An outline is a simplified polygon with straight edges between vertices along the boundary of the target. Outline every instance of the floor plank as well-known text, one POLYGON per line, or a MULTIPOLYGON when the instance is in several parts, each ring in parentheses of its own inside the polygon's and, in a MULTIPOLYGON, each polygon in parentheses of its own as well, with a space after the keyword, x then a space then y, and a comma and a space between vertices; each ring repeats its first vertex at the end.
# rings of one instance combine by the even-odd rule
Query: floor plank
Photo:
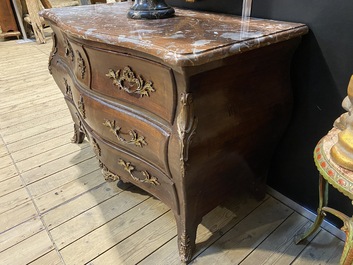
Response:
POLYGON ((144 258, 151 252, 155 251, 159 247, 161 246, 160 243, 169 240, 175 235, 176 228, 174 222, 174 218, 171 210, 148 225, 126 239, 113 248, 109 249, 109 250, 90 262, 90 264, 94 265, 99 264, 130 264, 135 264, 144 258))
POLYGON ((12 156, 15 162, 17 162, 29 159, 49 152, 59 147, 63 147, 68 145, 72 145, 71 138, 72 134, 71 132, 59 136, 54 138, 51 138, 46 141, 46 144, 40 145, 31 146, 20 151, 12 153, 12 156))
POLYGON ((21 173, 24 180, 27 185, 44 178, 49 176, 60 171, 73 166, 81 162, 86 160, 95 156, 92 150, 86 146, 87 147, 75 152, 70 153, 55 160, 42 165, 40 165, 25 172, 21 173))
MULTIPOLYGON (((69 117, 69 112, 65 110, 66 111, 61 111, 57 113, 50 113, 50 114, 38 117, 38 118, 34 124, 33 120, 28 120, 23 122, 12 124, 9 126, 3 128, 2 131, 2 135, 5 137, 21 131, 24 131, 34 127, 44 126, 51 121, 69 117)), ((73 121, 68 119, 68 123, 73 121)))
MULTIPOLYGON (((22 108, 18 110, 5 113, 2 113, 1 118, 2 116, 2 120, 0 123, 3 129, 4 128, 6 124, 16 124, 16 122, 23 122, 37 118, 43 116, 48 112, 50 113, 54 112, 58 112, 62 109, 66 110, 66 105, 62 103, 64 102, 62 98, 57 98, 53 100, 48 100, 40 104, 34 105, 31 107, 31 111, 29 112, 27 108, 22 108), (44 109, 46 111, 43 113, 44 109)), ((13 91, 10 92, 13 93, 13 91)))
POLYGON ((3 144, 1 144, 0 147, 0 158, 4 156, 9 155, 9 153, 6 146, 3 144))
POLYGON ((95 156, 74 165, 68 168, 64 169, 45 178, 30 184, 27 187, 30 193, 34 198, 38 196, 59 188, 66 184, 70 182, 78 179, 85 175, 86 175, 98 169, 99 165, 98 161, 95 156))
MULTIPOLYGON (((132 209, 138 212, 140 211, 143 202, 150 198, 147 194, 140 194, 134 190, 127 192, 122 192, 118 195, 114 196, 80 215, 51 230, 50 232, 59 249, 63 248, 78 239, 86 235, 117 217, 123 215, 118 218, 129 222, 129 220, 124 218, 124 213, 132 209), (79 230, 75 229, 77 225, 83 228, 79 230)), ((85 245, 87 245, 87 235, 85 238, 85 245)), ((75 242, 75 249, 78 244, 75 242)))
MULTIPOLYGON (((212 211, 203 218, 202 222, 198 227, 197 232, 195 256, 197 256, 221 237, 236 225, 244 218, 250 214, 253 210, 269 198, 267 196, 264 201, 259 201, 252 198, 247 194, 240 194, 242 195, 233 196, 212 211)), ((155 264, 179 264, 180 260, 177 248, 177 243, 176 232, 175 237, 168 242, 167 242, 160 248, 139 263, 144 265, 155 264)))
POLYGON ((4 155, 6 156, 2 156, 0 160, 0 170, 10 166, 14 164, 13 163, 12 159, 10 155, 4 155))
POLYGON ((11 164, 11 165, 0 169, 0 181, 4 181, 11 178, 16 177, 14 176, 18 175, 17 169, 16 169, 14 165, 11 164))
POLYGON ((0 253, 0 260, 2 264, 21 265, 26 264, 36 259, 54 249, 54 247, 46 231, 42 231, 11 247, 0 253))
POLYGON ((250 252, 255 248, 275 229, 290 215, 293 211, 273 198, 270 198, 262 204, 236 226, 207 249, 196 258, 194 264, 204 264, 207 262, 210 264, 238 264, 249 255, 250 252))
POLYGON ((34 205, 31 201, 27 201, 27 202, 20 205, 0 214, 0 228, 1 238, 5 232, 10 229, 18 227, 20 224, 38 216, 37 211, 34 205))
POLYGON ((28 194, 26 189, 24 188, 22 188, 13 192, 0 197, 0 213, 3 213, 24 203, 30 200, 29 194, 28 194))
POLYGON ((324 231, 320 231, 316 237, 312 241, 292 264, 295 265, 299 265, 303 264, 310 265, 325 264, 329 264, 333 265, 335 264, 339 264, 339 259, 341 254, 337 256, 337 253, 342 253, 343 247, 343 242, 336 237, 324 231))
MULTIPOLYGON (((309 227, 312 223, 302 216, 294 212, 289 218, 284 221, 272 234, 250 253, 250 255, 240 264, 245 265, 266 265, 275 264, 279 265, 286 264, 291 264, 294 260, 303 250, 307 246, 303 244, 296 245, 293 240, 294 236, 301 230, 309 227)), ((315 234, 308 239, 311 240, 315 234)))
POLYGON ((111 183, 106 183, 106 182, 87 193, 82 194, 78 200, 70 200, 64 204, 60 205, 52 211, 47 212, 42 215, 43 220, 48 228, 52 229, 79 215, 84 213, 88 210, 116 195, 123 191, 118 188, 114 187, 113 188, 111 183))
POLYGON ((0 252, 1 252, 19 243, 28 238, 41 231, 45 230, 45 228, 43 224, 39 218, 37 217, 33 217, 35 218, 30 219, 15 226, 1 233, 0 234, 0 252))
POLYGON ((66 124, 59 126, 59 125, 53 129, 38 133, 38 134, 32 136, 26 137, 15 142, 7 144, 8 149, 13 153, 24 149, 33 146, 40 146, 44 145, 47 140, 50 139, 55 138, 67 133, 71 132, 73 137, 73 125, 72 121, 71 121, 66 124))
POLYGON ((37 155, 35 155, 24 160, 16 161, 17 163, 16 164, 20 172, 25 172, 34 168, 48 163, 56 160, 62 157, 64 157, 72 153, 74 153, 80 151, 89 147, 89 142, 85 142, 79 145, 70 143, 60 146, 54 148, 44 152, 37 155))
MULTIPOLYGON (((5 135, 3 136, 4 140, 5 141, 9 144, 29 137, 48 131, 59 127, 63 125, 65 125, 69 123, 68 117, 62 117, 64 118, 54 119, 44 124, 40 124, 21 131, 18 131, 9 135, 5 135)), ((33 117, 33 118, 32 122, 35 124, 36 117, 33 117)), ((55 110, 48 114, 56 115, 55 114, 55 110)))
POLYGON ((42 213, 54 208, 65 202, 81 195, 103 184, 104 183, 104 179, 101 174, 100 170, 96 170, 78 179, 71 182, 67 183, 60 187, 42 195, 34 198, 34 202, 38 208, 41 214, 42 213))
POLYGON ((61 258, 58 252, 54 250, 53 250, 48 253, 47 253, 35 260, 27 264, 30 265, 64 265, 64 263, 61 258))
POLYGON ((17 190, 23 187, 24 186, 20 176, 15 176, 15 177, 2 181, 0 181, 0 197, 4 195, 8 194, 17 190))
MULTIPOLYGON (((18 111, 22 109, 26 109, 31 110, 32 107, 37 106, 42 103, 60 98, 63 98, 63 96, 60 92, 55 90, 55 93, 47 95, 44 96, 46 97, 43 97, 29 101, 28 100, 24 101, 25 102, 21 104, 16 101, 12 101, 12 102, 11 106, 6 107, 0 106, 0 111, 5 114, 5 113, 18 111)), ((14 93, 13 91, 12 94, 14 93)))

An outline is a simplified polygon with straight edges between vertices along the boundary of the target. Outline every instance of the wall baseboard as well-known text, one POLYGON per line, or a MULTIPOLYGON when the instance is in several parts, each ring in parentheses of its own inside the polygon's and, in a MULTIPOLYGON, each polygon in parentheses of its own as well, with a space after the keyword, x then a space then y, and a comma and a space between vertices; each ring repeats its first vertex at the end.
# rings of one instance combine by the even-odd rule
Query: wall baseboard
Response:
MULTIPOLYGON (((314 221, 317 215, 290 199, 285 196, 272 188, 268 186, 267 187, 267 193, 276 199, 280 201, 300 214, 312 221, 314 221)), ((345 241, 346 237, 344 232, 335 226, 328 222, 328 221, 324 220, 321 226, 324 229, 329 232, 343 241, 345 241)))

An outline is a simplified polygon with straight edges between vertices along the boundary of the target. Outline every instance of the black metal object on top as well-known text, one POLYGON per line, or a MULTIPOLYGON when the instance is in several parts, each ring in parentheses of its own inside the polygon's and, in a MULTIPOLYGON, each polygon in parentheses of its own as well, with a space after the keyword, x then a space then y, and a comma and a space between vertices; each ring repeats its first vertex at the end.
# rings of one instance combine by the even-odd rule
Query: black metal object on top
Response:
POLYGON ((164 0, 135 0, 135 2, 130 9, 127 15, 129 18, 136 19, 159 19, 166 18, 174 16, 175 12, 173 8, 167 5, 164 0))

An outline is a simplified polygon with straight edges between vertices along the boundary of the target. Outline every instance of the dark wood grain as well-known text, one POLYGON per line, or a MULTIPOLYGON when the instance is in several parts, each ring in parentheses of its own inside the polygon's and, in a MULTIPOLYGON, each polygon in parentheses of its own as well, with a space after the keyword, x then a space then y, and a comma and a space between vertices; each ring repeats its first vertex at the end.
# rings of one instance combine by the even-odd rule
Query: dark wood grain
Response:
POLYGON ((228 194, 246 189, 260 199, 265 195, 267 171, 274 151, 289 121, 292 107, 292 94, 290 86, 290 65, 292 54, 300 40, 298 36, 268 45, 260 43, 257 49, 221 57, 209 58, 194 66, 163 63, 163 58, 156 58, 138 49, 122 47, 105 42, 76 38, 52 22, 55 42, 49 63, 54 79, 64 94, 76 126, 76 137, 86 135, 99 159, 105 179, 130 182, 160 199, 173 210, 177 225, 179 253, 182 261, 190 261, 195 245, 196 230, 204 215, 221 203, 228 194))

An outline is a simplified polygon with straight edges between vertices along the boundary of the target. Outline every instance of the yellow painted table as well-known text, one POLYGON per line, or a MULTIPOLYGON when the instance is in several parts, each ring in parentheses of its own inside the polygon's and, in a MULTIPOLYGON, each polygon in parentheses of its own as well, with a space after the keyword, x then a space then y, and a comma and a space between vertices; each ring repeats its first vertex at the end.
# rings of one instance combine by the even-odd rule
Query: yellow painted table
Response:
POLYGON ((333 128, 328 134, 319 141, 314 151, 314 160, 319 173, 319 204, 317 217, 313 225, 303 234, 297 236, 296 243, 299 243, 314 233, 320 226, 327 212, 330 213, 341 219, 344 223, 342 229, 346 234, 346 240, 342 256, 339 264, 349 265, 353 264, 353 251, 352 246, 353 232, 352 234, 353 226, 353 219, 338 211, 327 206, 328 204, 328 184, 331 185, 353 201, 353 172, 342 167, 333 162, 330 155, 330 151, 332 147, 337 141, 339 129, 333 128))

